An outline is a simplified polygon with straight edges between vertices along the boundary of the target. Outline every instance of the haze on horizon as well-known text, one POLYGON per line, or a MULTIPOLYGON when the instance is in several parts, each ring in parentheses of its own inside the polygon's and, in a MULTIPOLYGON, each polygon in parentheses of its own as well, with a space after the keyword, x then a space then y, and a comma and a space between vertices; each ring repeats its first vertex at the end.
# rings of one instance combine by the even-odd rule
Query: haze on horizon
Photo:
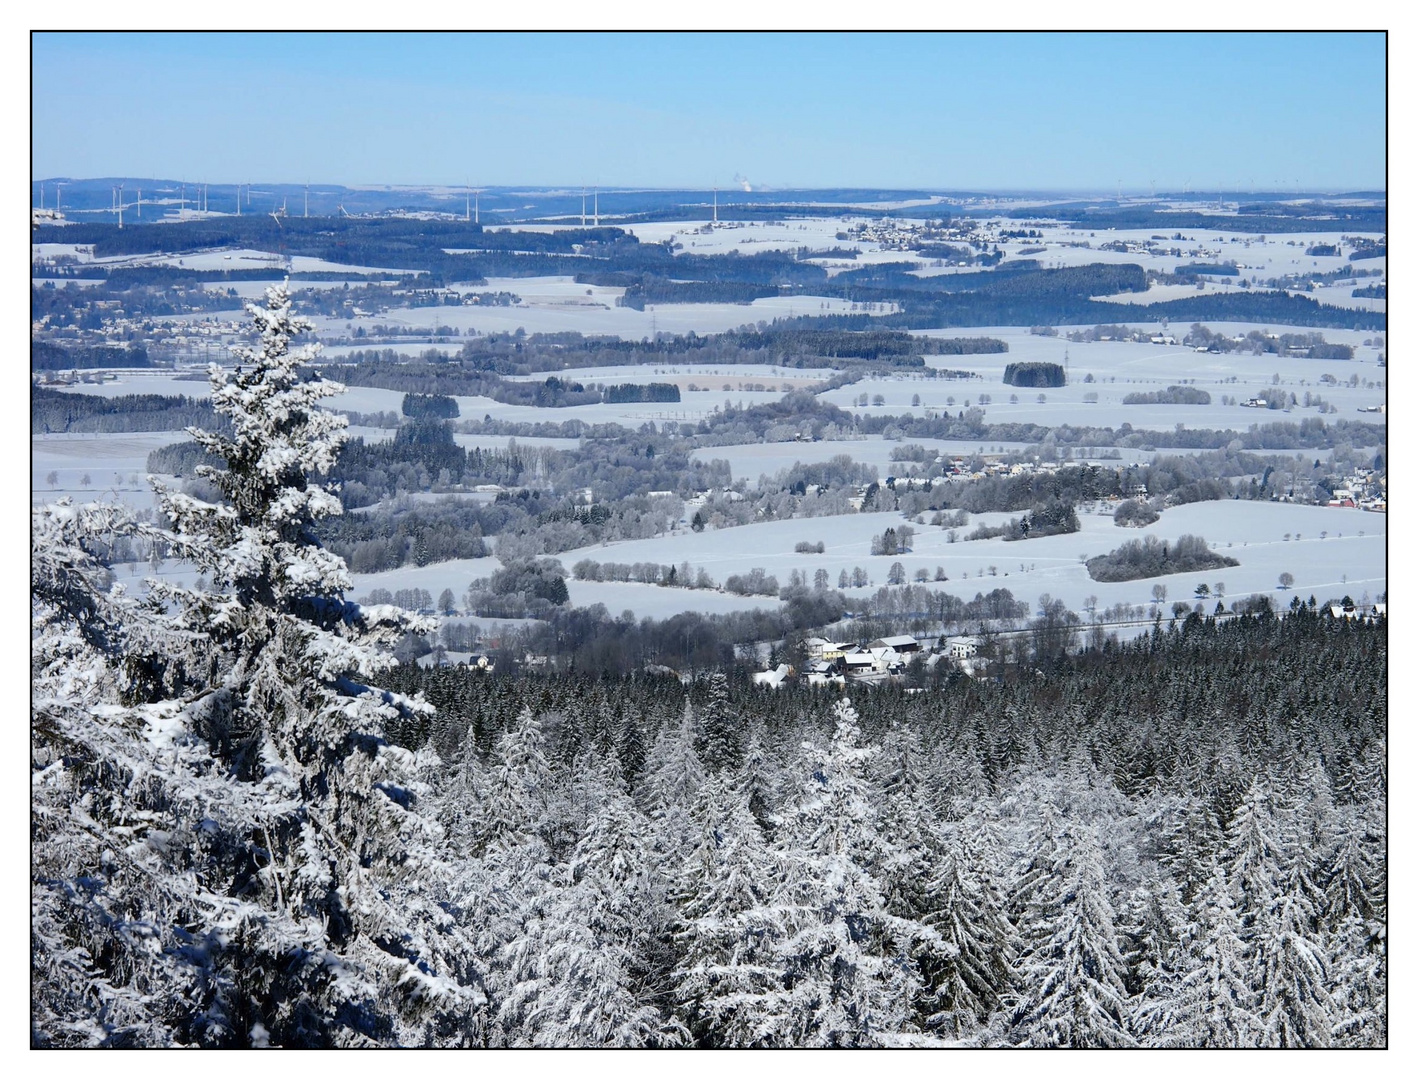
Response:
POLYGON ((126 176, 382 185, 582 186, 704 189, 746 181, 756 188, 888 187, 894 189, 1024 191, 1272 190, 1343 191, 1383 189, 1386 181, 1386 37, 1383 33, 1141 34, 110 34, 35 33, 32 37, 32 178, 126 176))

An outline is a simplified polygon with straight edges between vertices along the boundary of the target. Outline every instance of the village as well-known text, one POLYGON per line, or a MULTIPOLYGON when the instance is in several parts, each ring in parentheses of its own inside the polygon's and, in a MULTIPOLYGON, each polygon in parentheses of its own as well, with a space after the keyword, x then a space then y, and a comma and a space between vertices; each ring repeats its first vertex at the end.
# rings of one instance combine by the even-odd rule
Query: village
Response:
MULTIPOLYGON (((807 659, 801 678, 810 686, 836 685, 845 686, 848 680, 863 684, 881 683, 900 679, 909 664, 921 659, 925 670, 934 669, 938 663, 948 663, 964 674, 974 676, 980 641, 974 636, 943 637, 936 639, 902 635, 874 639, 863 645, 850 642, 837 642, 819 637, 809 637, 802 642, 807 659)), ((781 663, 753 675, 754 685, 776 688, 797 674, 790 665, 781 663)))

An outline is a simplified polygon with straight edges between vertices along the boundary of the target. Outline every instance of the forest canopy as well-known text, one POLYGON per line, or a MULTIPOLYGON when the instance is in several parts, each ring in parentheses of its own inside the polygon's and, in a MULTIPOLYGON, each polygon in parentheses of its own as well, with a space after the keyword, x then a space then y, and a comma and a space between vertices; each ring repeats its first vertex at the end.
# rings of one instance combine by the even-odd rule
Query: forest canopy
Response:
POLYGON ((1186 534, 1171 543, 1150 536, 1130 541, 1105 555, 1093 557, 1087 561, 1088 574, 1094 580, 1108 582, 1135 580, 1172 574, 1207 570, 1240 565, 1238 560, 1212 550, 1202 537, 1186 534))

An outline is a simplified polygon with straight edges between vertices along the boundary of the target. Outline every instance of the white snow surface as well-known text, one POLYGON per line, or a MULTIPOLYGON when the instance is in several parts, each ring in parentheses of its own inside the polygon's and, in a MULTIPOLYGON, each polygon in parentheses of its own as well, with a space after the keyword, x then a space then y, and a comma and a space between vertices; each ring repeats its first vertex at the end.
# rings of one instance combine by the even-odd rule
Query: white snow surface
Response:
POLYGON ((32 435, 31 443, 32 504, 50 503, 67 494, 78 503, 93 501, 118 501, 137 509, 145 509, 154 505, 154 495, 146 480, 148 454, 155 449, 191 438, 184 432, 158 432, 32 435), (47 478, 51 470, 57 474, 57 483, 51 488, 47 478), (81 482, 86 474, 92 483, 86 487, 81 482))
MULTIPOLYGON (((1385 424, 1385 414, 1360 414, 1357 410, 1386 402, 1388 373, 1376 363, 1382 348, 1361 345, 1373 332, 1324 330, 1326 341, 1355 346, 1354 360, 1320 360, 1234 352, 1227 354, 1198 353, 1184 346, 1125 342, 1069 342, 1065 334, 1081 327, 1060 327, 1058 337, 1042 337, 1018 327, 983 327, 968 333, 1002 339, 1010 347, 1007 353, 925 357, 929 367, 978 373, 979 379, 933 379, 907 373, 871 377, 820 395, 840 408, 862 413, 924 416, 927 411, 959 413, 987 394, 991 400, 984 408, 986 423, 1030 422, 1052 427, 1064 424, 1115 428, 1125 422, 1136 428, 1169 429, 1175 427, 1247 430, 1249 426, 1319 416, 1317 408, 1297 406, 1290 413, 1219 403, 1223 395, 1245 401, 1276 385, 1302 402, 1306 391, 1335 405, 1339 411, 1325 420, 1345 418, 1385 424), (1010 386, 1002 381, 1007 364, 1039 360, 1066 365, 1068 384, 1060 388, 1037 389, 1010 386), (1122 405, 1127 394, 1155 392, 1183 381, 1212 395, 1210 405, 1122 405), (1357 373, 1361 386, 1327 385, 1319 381, 1327 373, 1341 384, 1357 373), (884 406, 854 404, 862 393, 885 398, 884 406), (1086 394, 1098 394, 1097 402, 1085 402, 1086 394), (921 405, 911 405, 917 394, 921 405)), ((1303 328, 1218 322, 1205 324, 1213 331, 1235 337, 1256 329, 1271 333, 1302 332, 1303 328)), ((961 329, 921 331, 922 336, 959 337, 961 329)), ((1135 321, 1126 325, 1163 334, 1161 324, 1135 321)), ((1180 340, 1189 328, 1173 324, 1165 331, 1180 340)))
MULTIPOLYGON (((408 308, 398 307, 354 320, 316 316, 311 319, 321 335, 343 336, 348 325, 380 324, 430 332, 436 326, 454 327, 462 334, 512 332, 523 328, 527 333, 575 331, 590 335, 609 335, 631 340, 646 340, 656 333, 715 333, 776 318, 851 312, 852 304, 836 298, 798 295, 761 298, 748 304, 650 304, 642 311, 614 304, 625 289, 577 284, 572 276, 490 278, 485 285, 465 288, 471 292, 515 292, 524 303, 508 307, 475 305, 408 308)), ((891 305, 879 305, 873 314, 888 314, 895 308, 891 305)), ((384 348, 379 340, 371 340, 365 348, 384 348)))
MULTIPOLYGON (((950 580, 926 583, 967 599, 1001 586, 1031 605, 1045 592, 1079 612, 1086 596, 1098 596, 1101 608, 1121 602, 1149 604, 1154 583, 1168 586, 1168 602, 1191 599, 1196 584, 1223 581, 1228 599, 1266 592, 1282 607, 1290 596, 1278 589, 1278 574, 1288 571, 1296 577, 1292 592, 1319 599, 1386 590, 1386 515, 1355 510, 1263 502, 1229 501, 1191 504, 1166 510, 1155 524, 1143 529, 1119 528, 1108 514, 1080 512, 1081 532, 1022 541, 963 540, 979 524, 999 525, 1018 514, 974 514, 952 545, 944 528, 917 524, 913 551, 899 556, 871 556, 871 539, 889 527, 906 523, 901 513, 886 512, 779 521, 586 547, 557 555, 568 571, 582 558, 619 563, 650 562, 703 567, 719 585, 727 576, 759 566, 785 586, 793 569, 803 570, 810 582, 816 569, 825 568, 835 589, 839 572, 860 566, 870 574, 870 587, 845 593, 866 597, 885 584, 891 563, 901 562, 910 581, 921 567, 932 576, 940 565, 950 580), (1092 581, 1081 558, 1104 554, 1146 534, 1169 542, 1184 534, 1201 535, 1221 553, 1240 560, 1240 566, 1119 583, 1092 581), (824 542, 824 554, 798 554, 792 549, 798 541, 824 542)), ((689 599, 695 591, 606 583, 604 589, 628 589, 624 606, 643 614, 631 601, 646 591, 689 599)), ((574 603, 583 603, 577 588, 591 583, 568 581, 574 603)), ((621 609, 597 596, 613 614, 621 609)), ((700 610, 686 605, 674 610, 700 610)))
MULTIPOLYGON (((1024 451, 1030 444, 1019 442, 948 440, 925 438, 885 439, 879 435, 869 435, 858 439, 809 442, 758 443, 697 448, 689 454, 692 460, 709 461, 720 459, 729 462, 733 479, 744 479, 755 485, 762 474, 771 476, 798 463, 822 463, 845 453, 855 462, 877 466, 880 479, 895 475, 903 475, 918 463, 891 460, 892 451, 904 445, 919 445, 950 457, 969 457, 975 454, 998 454, 1024 451)), ((1104 465, 1144 463, 1156 455, 1140 450, 1120 449, 1121 458, 1104 460, 1104 465)), ((1076 453, 1075 460, 1089 460, 1085 454, 1076 453)))

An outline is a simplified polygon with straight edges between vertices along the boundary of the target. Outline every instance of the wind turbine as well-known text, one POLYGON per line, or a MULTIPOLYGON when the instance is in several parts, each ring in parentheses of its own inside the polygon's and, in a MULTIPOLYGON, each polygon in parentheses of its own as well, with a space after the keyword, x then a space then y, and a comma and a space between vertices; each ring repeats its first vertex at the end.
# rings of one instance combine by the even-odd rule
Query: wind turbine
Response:
POLYGON ((309 185, 307 181, 304 190, 304 208, 303 217, 308 218, 308 209, 309 185))
POLYGON ((583 184, 583 189, 581 195, 581 217, 580 224, 583 229, 586 225, 586 190, 583 184))
POLYGON ((598 194, 598 186, 593 189, 593 223, 595 227, 599 227, 598 194))
POLYGON ((121 183, 117 189, 117 199, 115 207, 117 215, 117 227, 121 230, 123 227, 123 211, 131 208, 135 206, 141 208, 141 189, 138 189, 138 201, 134 204, 125 203, 123 196, 124 188, 121 183))

